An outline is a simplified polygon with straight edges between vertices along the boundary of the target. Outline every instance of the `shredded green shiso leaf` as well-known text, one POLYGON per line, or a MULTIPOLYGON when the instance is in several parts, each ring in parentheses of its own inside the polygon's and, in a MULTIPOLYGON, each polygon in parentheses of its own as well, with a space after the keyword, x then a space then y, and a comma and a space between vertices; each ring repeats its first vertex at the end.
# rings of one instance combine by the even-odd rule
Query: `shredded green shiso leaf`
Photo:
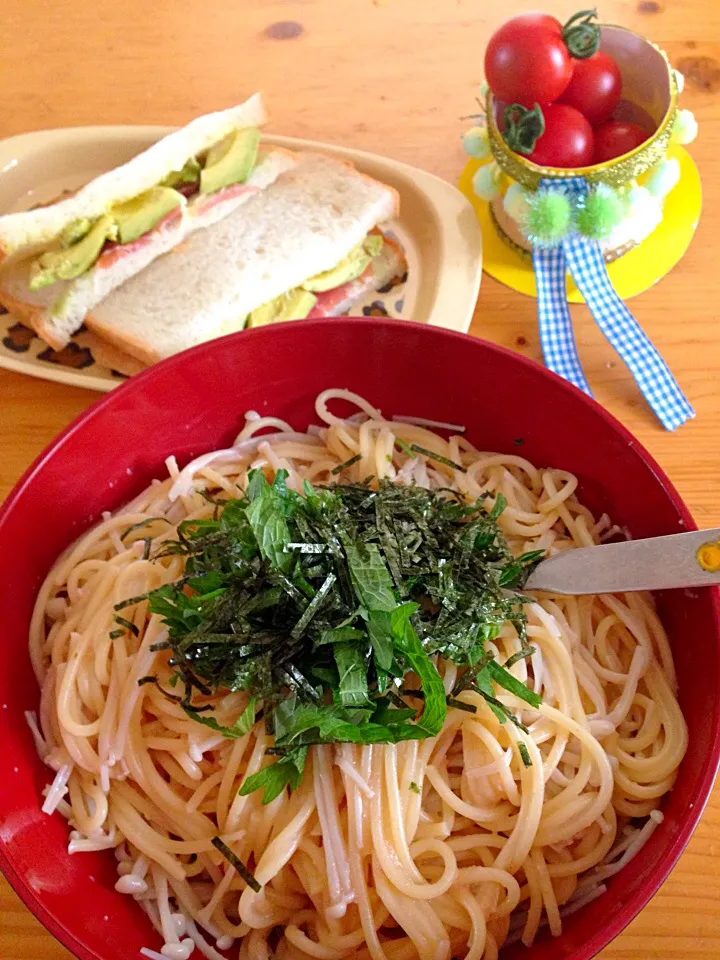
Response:
MULTIPOLYGON (((308 746, 335 742, 392 743, 439 734, 449 708, 475 710, 459 697, 468 688, 483 696, 500 721, 522 722, 495 696, 495 683, 535 708, 542 699, 508 672, 510 666, 533 651, 527 644, 521 587, 542 551, 513 556, 496 522, 506 504, 501 494, 466 504, 453 490, 432 490, 383 482, 374 490, 367 484, 336 484, 315 488, 306 482, 302 496, 286 486, 287 472, 280 470, 271 485, 260 470, 251 472, 246 494, 232 499, 213 498, 214 518, 181 522, 177 540, 164 541, 153 558, 182 553, 187 561, 183 579, 117 605, 119 610, 147 598, 149 611, 164 618, 169 639, 155 648, 169 650, 173 689, 182 684, 184 695, 162 689, 197 721, 232 738, 246 734, 261 717, 276 741, 270 751, 278 760, 247 779, 240 790, 244 795, 262 787, 264 803, 300 783, 308 746), (194 695, 208 696, 219 690, 248 691, 252 700, 232 727, 224 727, 206 713, 212 706, 193 703, 194 695), (515 625, 521 640, 520 652, 502 666, 485 647, 507 620, 515 625), (434 660, 437 654, 463 667, 448 697, 434 660), (413 674, 412 690, 403 686, 406 675, 413 674)), ((158 683, 153 675, 140 681, 158 683)))

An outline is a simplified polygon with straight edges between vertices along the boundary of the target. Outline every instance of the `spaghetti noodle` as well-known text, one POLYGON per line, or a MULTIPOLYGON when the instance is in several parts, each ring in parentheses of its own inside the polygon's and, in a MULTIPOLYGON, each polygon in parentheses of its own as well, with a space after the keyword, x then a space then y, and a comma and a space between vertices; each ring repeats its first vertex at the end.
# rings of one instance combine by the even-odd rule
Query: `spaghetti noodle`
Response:
MULTIPOLYGON (((567 597, 538 594, 525 606, 532 657, 515 661, 511 673, 544 699, 536 709, 499 687, 495 696, 522 719, 528 730, 500 721, 485 699, 469 689, 461 695, 469 710, 451 707, 439 736, 382 745, 333 744, 311 747, 300 786, 263 805, 260 792, 239 795, 242 782, 266 766, 272 739, 261 721, 235 740, 201 725, 155 686, 137 682, 151 672, 165 689, 171 681, 163 621, 141 601, 130 608, 126 629, 115 629, 116 604, 182 577, 184 556, 149 560, 147 551, 173 539, 181 520, 210 517, 215 508, 206 495, 239 494, 251 469, 288 470, 287 487, 335 481, 333 470, 344 463, 340 481, 382 480, 455 490, 469 500, 502 492, 508 505, 498 521, 514 553, 561 550, 598 543, 615 532, 607 516, 596 521, 576 497, 577 478, 562 470, 537 468, 519 456, 479 451, 461 434, 445 439, 424 419, 387 420, 365 400, 345 390, 328 390, 315 404, 321 426, 299 434, 287 422, 250 412, 234 446, 199 457, 180 471, 170 456, 168 479, 155 482, 120 512, 105 518, 64 553, 41 587, 32 622, 29 650, 41 689, 39 724, 30 716, 39 752, 57 776, 45 792, 44 811, 57 810, 71 822, 70 852, 114 848, 118 866, 117 890, 136 899, 162 937, 162 952, 144 951, 150 957, 187 960, 195 947, 208 958, 321 960, 451 960, 495 960, 501 945, 517 938, 530 945, 542 924, 558 935, 564 918, 604 892, 610 878, 630 860, 662 820, 659 804, 674 780, 688 740, 678 702, 671 650, 649 595, 567 597), (250 887, 213 842, 217 838, 253 870, 260 892, 250 887), (356 414, 340 418, 328 408, 335 399, 356 404, 356 414)), ((247 693, 221 691, 211 701, 220 724, 232 724, 247 706, 247 693)), ((517 629, 507 622, 488 646, 505 661, 521 649, 517 629)), ((457 665, 445 660, 437 664, 448 693, 456 681, 457 665)))

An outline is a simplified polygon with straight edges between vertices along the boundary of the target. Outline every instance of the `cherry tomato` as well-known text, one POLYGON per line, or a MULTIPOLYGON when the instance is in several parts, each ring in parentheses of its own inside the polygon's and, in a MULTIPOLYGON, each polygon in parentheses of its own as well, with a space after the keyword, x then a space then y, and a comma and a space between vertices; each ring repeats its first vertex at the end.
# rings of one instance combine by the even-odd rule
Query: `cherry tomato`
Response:
POLYGON ((568 85, 572 74, 573 61, 563 36, 561 24, 555 18, 539 13, 525 13, 511 18, 496 31, 489 42, 485 56, 485 75, 491 90, 499 100, 531 107, 535 103, 551 103, 560 96, 568 85))
POLYGON ((594 141, 592 128, 586 118, 575 108, 562 104, 555 103, 543 109, 545 131, 537 140, 534 148, 527 158, 533 163, 543 166, 566 168, 582 167, 591 164, 594 141))
POLYGON ((647 140, 650 135, 646 130, 637 124, 627 121, 608 120, 595 130, 595 143, 592 164, 601 163, 618 157, 633 150, 647 140))
POLYGON ((596 126, 609 119, 618 103, 621 95, 622 81, 620 71, 615 60, 606 53, 600 50, 588 58, 575 60, 573 72, 569 85, 560 97, 558 101, 580 110, 592 125, 596 126))

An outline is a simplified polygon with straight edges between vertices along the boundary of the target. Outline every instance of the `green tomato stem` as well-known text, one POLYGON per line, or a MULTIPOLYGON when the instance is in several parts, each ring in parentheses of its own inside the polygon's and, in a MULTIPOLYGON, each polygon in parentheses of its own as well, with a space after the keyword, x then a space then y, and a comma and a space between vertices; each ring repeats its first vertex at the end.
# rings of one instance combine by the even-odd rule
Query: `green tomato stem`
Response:
POLYGON ((577 12, 567 21, 563 28, 562 35, 570 53, 574 58, 585 59, 593 55, 598 50, 601 36, 600 27, 593 19, 597 17, 597 9, 590 9, 577 12))
POLYGON ((538 140, 545 131, 545 120, 540 105, 535 103, 531 110, 520 104, 515 103, 506 107, 504 113, 505 129, 503 136, 510 149, 515 152, 527 155, 532 153, 538 140))

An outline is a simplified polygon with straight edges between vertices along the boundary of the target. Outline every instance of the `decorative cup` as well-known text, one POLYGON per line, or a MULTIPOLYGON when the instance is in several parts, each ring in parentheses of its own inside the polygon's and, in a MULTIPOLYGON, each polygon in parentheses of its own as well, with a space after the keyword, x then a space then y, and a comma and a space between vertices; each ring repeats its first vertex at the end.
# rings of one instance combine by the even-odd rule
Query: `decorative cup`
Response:
MULTIPOLYGON (((531 245, 504 207, 503 196, 512 182, 534 192, 542 180, 563 179, 569 177, 584 177, 589 184, 604 183, 617 188, 630 183, 660 163, 666 155, 677 115, 678 86, 676 76, 665 53, 652 42, 628 29, 612 25, 603 25, 601 29, 600 48, 614 58, 622 75, 622 99, 613 115, 614 119, 631 121, 654 131, 645 142, 633 150, 612 160, 586 167, 567 169, 539 166, 509 148, 499 131, 495 118, 492 92, 487 93, 487 135, 493 158, 505 175, 499 194, 491 201, 491 214, 496 228, 505 241, 522 254, 529 256, 531 245)), ((606 261, 614 259, 643 240, 641 228, 624 237, 622 230, 602 246, 606 261)), ((645 235, 658 224, 654 222, 645 235)))

